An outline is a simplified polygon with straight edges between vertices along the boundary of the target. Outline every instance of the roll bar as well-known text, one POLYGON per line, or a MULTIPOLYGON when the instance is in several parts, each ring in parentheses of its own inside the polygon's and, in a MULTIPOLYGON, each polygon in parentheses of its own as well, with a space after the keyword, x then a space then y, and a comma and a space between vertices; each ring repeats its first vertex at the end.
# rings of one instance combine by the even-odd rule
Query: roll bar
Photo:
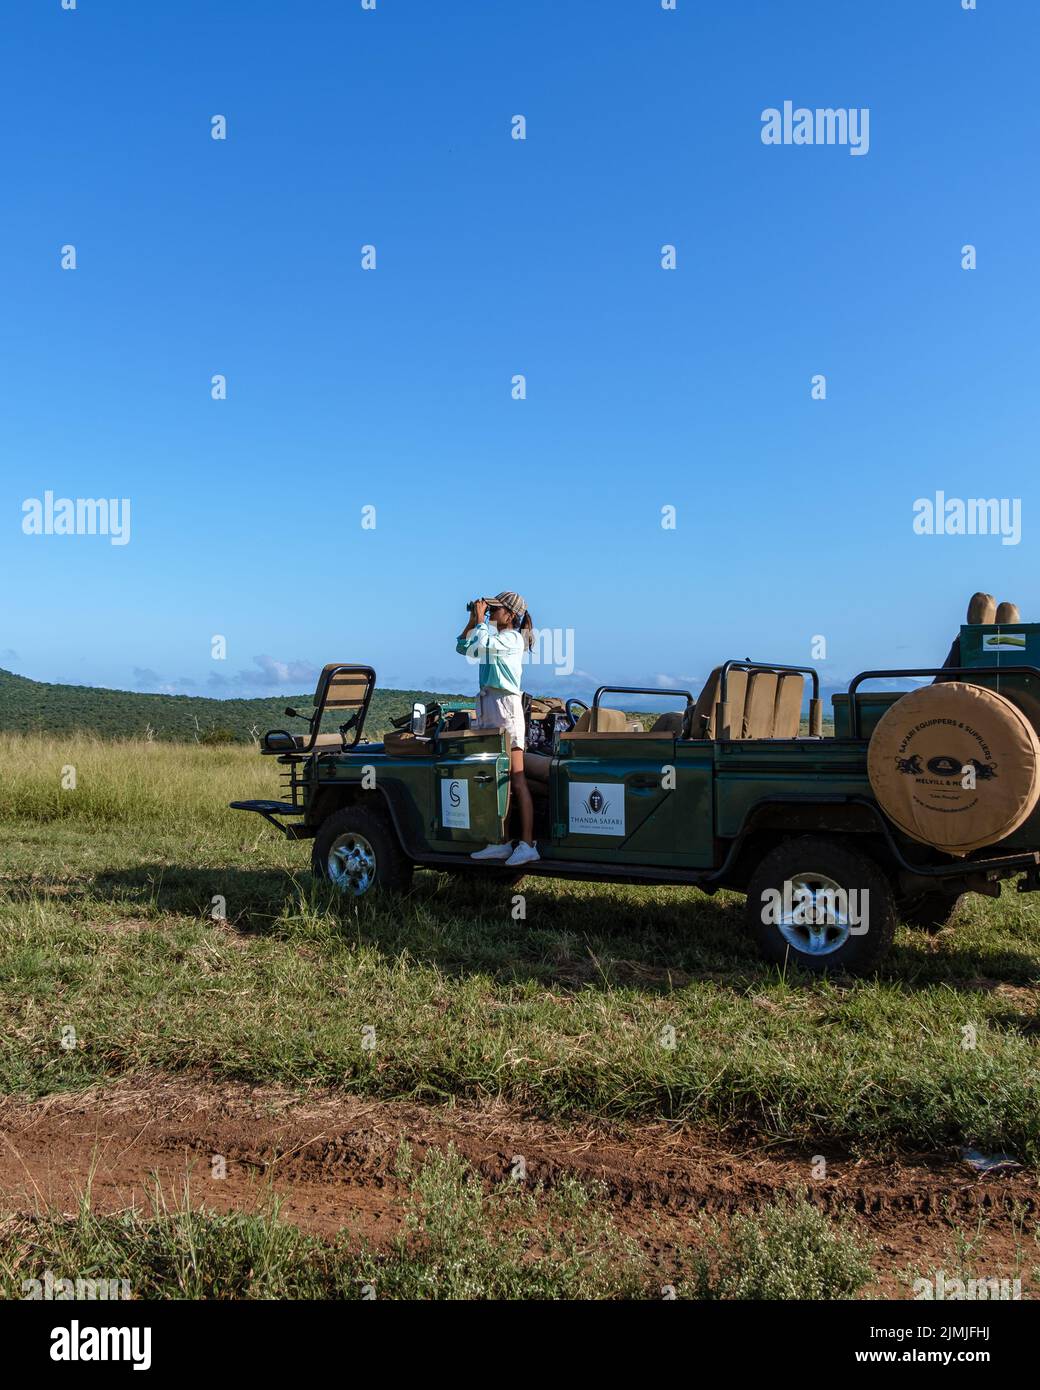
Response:
POLYGON ((925 677, 929 676, 964 677, 1015 675, 1030 675, 1040 680, 1040 668, 1030 665, 1002 665, 998 666, 915 668, 864 671, 853 678, 848 687, 849 711, 849 733, 851 738, 859 738, 859 712, 855 697, 857 689, 862 682, 872 679, 925 677))
POLYGON ((690 691, 676 688, 651 688, 604 685, 598 688, 594 695, 592 708, 595 710, 599 708, 601 696, 606 693, 642 694, 660 698, 664 696, 685 696, 688 703, 694 703, 694 697, 690 691))

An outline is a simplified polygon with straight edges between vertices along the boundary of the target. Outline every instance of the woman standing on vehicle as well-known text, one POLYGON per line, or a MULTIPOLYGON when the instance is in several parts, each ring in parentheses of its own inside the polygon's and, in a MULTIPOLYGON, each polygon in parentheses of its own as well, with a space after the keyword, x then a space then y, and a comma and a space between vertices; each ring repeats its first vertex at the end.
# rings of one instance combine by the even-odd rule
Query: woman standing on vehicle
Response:
POLYGON ((471 606, 469 621, 457 641, 456 651, 479 661, 479 689, 476 711, 477 727, 507 730, 510 738, 510 787, 519 809, 521 840, 514 850, 511 842, 487 847, 470 855, 473 859, 503 861, 507 867, 516 867, 540 859, 533 837, 533 804, 524 773, 525 724, 521 699, 522 656, 533 644, 533 626, 523 598, 514 591, 503 591, 494 597, 476 600, 471 606))

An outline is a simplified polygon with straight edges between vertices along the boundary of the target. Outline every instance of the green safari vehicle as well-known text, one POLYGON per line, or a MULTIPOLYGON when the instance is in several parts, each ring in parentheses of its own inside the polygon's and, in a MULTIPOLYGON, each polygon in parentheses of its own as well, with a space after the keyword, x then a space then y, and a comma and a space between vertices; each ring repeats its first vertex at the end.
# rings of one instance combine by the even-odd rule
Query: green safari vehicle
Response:
POLYGON ((348 896, 408 889, 416 868, 465 874, 509 886, 526 874, 617 883, 694 886, 709 894, 723 888, 747 894, 746 923, 767 960, 817 971, 870 972, 889 948, 898 921, 935 931, 948 922, 962 893, 1000 894, 1002 880, 1020 876, 1019 891, 1040 890, 1040 625, 1018 624, 1013 631, 992 625, 961 628, 959 668, 863 672, 833 699, 833 731, 824 735, 819 677, 815 669, 731 659, 713 670, 701 692, 669 691, 683 706, 643 729, 617 707, 617 697, 663 696, 661 690, 601 687, 589 707, 572 699, 537 731, 544 751, 525 753, 541 859, 517 871, 468 858, 474 850, 509 837, 509 756, 504 734, 472 727, 466 703, 412 707, 378 743, 362 740, 376 674, 368 665, 331 664, 321 673, 310 716, 305 734, 273 729, 261 739, 261 754, 275 758, 283 771, 284 799, 231 802, 232 807, 261 815, 291 839, 313 839, 313 871, 348 896), (909 691, 892 689, 895 682, 930 676, 941 680, 909 691), (862 690, 880 679, 887 689, 862 690))

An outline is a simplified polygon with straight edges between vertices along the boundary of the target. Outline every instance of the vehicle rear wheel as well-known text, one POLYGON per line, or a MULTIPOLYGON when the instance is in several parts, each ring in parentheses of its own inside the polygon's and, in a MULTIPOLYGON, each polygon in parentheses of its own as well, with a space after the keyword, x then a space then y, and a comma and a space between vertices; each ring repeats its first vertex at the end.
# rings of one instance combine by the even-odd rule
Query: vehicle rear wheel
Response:
POLYGON ((950 923, 962 902, 965 894, 951 895, 939 892, 926 892, 900 903, 897 910, 900 920, 909 927, 931 933, 937 933, 950 923))
POLYGON ((409 888, 414 865, 403 853, 392 827, 383 815, 367 807, 351 806, 334 813, 323 822, 315 839, 312 852, 312 870, 317 877, 329 883, 346 897, 362 897, 375 890, 400 892, 409 888))
POLYGON ((748 924, 767 960, 783 965, 794 963, 812 973, 839 971, 866 975, 876 966, 891 944, 897 920, 893 890, 886 872, 872 859, 831 839, 808 835, 783 841, 764 857, 748 884, 746 914, 748 924))

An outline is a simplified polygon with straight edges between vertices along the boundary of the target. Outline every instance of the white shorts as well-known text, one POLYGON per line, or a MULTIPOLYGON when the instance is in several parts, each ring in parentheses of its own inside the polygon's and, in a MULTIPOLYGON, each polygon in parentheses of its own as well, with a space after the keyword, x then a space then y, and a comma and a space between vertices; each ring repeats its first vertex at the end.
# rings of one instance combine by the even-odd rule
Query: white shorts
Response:
POLYGON ((477 697, 476 706, 476 727, 507 730, 510 736, 510 748, 523 750, 525 743, 525 725, 521 697, 495 688, 482 688, 477 697))

